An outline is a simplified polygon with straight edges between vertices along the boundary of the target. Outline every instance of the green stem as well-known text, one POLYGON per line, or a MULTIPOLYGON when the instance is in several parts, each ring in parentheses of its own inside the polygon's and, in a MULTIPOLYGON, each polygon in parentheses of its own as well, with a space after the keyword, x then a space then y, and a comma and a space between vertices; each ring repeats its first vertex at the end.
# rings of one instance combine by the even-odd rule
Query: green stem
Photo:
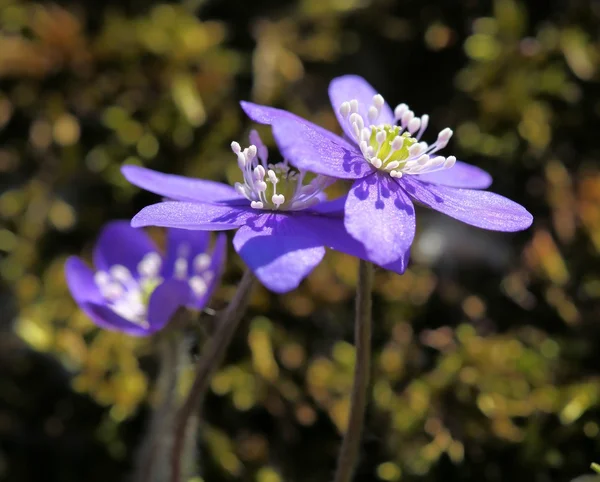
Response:
POLYGON ((372 290, 374 273, 372 264, 360 259, 356 301, 355 326, 355 339, 356 357, 353 383, 350 402, 350 411, 347 429, 343 439, 338 459, 334 482, 351 482, 354 474, 360 449, 366 409, 369 397, 371 352, 372 316, 372 290))
POLYGON ((182 462, 188 431, 190 417, 197 411, 199 411, 209 387, 212 376, 222 362, 236 330, 246 310, 255 278, 251 271, 247 270, 244 274, 234 297, 217 321, 216 331, 206 344, 196 366, 194 381, 188 395, 176 416, 173 448, 171 454, 171 482, 185 482, 182 478, 183 473, 182 462))

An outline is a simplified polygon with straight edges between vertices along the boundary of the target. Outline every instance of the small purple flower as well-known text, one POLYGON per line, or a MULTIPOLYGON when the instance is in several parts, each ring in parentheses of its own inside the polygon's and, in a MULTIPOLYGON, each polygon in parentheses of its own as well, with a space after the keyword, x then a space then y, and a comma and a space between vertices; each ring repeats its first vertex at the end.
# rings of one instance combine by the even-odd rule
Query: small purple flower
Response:
MULTIPOLYGON (((133 218, 132 225, 138 227, 150 225, 195 230, 237 230, 233 240, 234 248, 263 284, 272 291, 281 293, 295 289, 322 259, 327 247, 364 259, 370 260, 361 244, 348 235, 343 224, 344 198, 329 202, 325 201, 324 189, 333 179, 323 176, 317 176, 308 181, 304 172, 293 169, 287 162, 269 163, 268 150, 254 130, 250 136, 251 146, 243 150, 237 142, 232 143, 232 149, 237 158, 243 179, 232 187, 221 183, 166 174, 131 165, 122 167, 122 172, 130 182, 140 187, 171 199, 145 208, 133 218)), ((392 263, 382 264, 385 268, 401 273, 406 269, 405 259, 401 258, 392 263)))
POLYGON ((149 335, 163 328, 179 307, 185 306, 192 309, 201 310, 207 304, 222 274, 226 252, 226 237, 218 236, 213 248, 209 251, 210 233, 172 229, 167 231, 167 251, 164 258, 143 230, 132 228, 128 221, 114 221, 105 226, 93 252, 95 271, 91 270, 79 257, 73 256, 68 259, 65 266, 67 283, 72 295, 82 310, 100 327, 137 336, 149 335))
POLYGON ((242 102, 242 106, 251 119, 260 123, 272 125, 274 135, 283 155, 297 168, 341 179, 353 179, 354 183, 346 199, 344 223, 348 233, 364 245, 368 258, 381 265, 406 258, 415 234, 415 215, 412 200, 469 224, 486 229, 509 232, 526 229, 532 222, 532 215, 518 204, 492 192, 480 191, 491 184, 491 176, 480 169, 456 160, 454 156, 444 157, 437 153, 446 146, 453 132, 447 128, 441 131, 432 145, 421 140, 428 123, 428 116, 417 117, 404 103, 392 110, 380 95, 361 77, 348 75, 334 79, 329 86, 330 100, 347 139, 342 138, 288 112, 268 107, 242 102))

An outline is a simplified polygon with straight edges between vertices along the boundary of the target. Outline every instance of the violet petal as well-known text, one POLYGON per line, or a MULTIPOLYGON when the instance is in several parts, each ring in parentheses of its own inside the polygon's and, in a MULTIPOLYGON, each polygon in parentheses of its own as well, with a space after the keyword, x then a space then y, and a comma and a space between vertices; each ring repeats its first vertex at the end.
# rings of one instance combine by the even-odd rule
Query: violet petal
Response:
POLYGON ((148 336, 151 332, 149 327, 140 325, 127 320, 116 313, 109 306, 89 302, 81 304, 81 309, 87 314, 96 325, 104 329, 121 332, 133 336, 148 336))
MULTIPOLYGON (((340 108, 343 102, 350 101, 354 99, 358 100, 358 112, 362 117, 367 127, 369 125, 368 110, 372 104, 373 96, 379 93, 365 80, 361 76, 352 75, 345 75, 332 80, 329 85, 329 95, 332 106, 342 129, 348 138, 353 139, 354 135, 347 120, 340 114, 340 108)), ((379 118, 374 122, 377 124, 395 124, 393 112, 388 104, 384 102, 379 118)))
POLYGON ((351 189, 346 203, 345 222, 345 227, 354 238, 363 243, 370 259, 380 265, 386 265, 392 263, 405 256, 411 245, 415 232, 415 219, 414 208, 409 198, 387 174, 377 173, 373 175, 355 182, 351 189))
POLYGON ((240 207, 214 204, 168 201, 144 207, 131 221, 133 227, 149 226, 157 226, 195 230, 216 231, 234 229, 257 217, 261 211, 246 207, 240 207))
POLYGON ((188 302, 190 289, 187 282, 173 279, 170 279, 165 281, 154 290, 149 298, 148 307, 148 322, 149 324, 148 333, 153 333, 158 331, 165 327, 168 322, 171 321, 177 309, 183 306, 188 302))
POLYGON ((282 155, 294 165, 300 169, 341 179, 359 179, 371 173, 373 169, 357 148, 340 137, 324 136, 314 124, 289 118, 282 118, 273 124, 273 133, 282 155))
POLYGON ((265 214, 254 223, 241 227, 235 235, 233 240, 234 248, 263 284, 269 289, 278 293, 283 293, 295 289, 322 259, 325 253, 325 249, 301 221, 296 220, 294 215, 272 214, 265 214))
POLYGON ((410 176, 406 176, 397 181, 413 199, 431 208, 471 225, 490 230, 510 232, 524 230, 532 224, 533 217, 524 207, 500 195, 485 191, 454 188, 420 182, 410 176))
POLYGON ((485 189, 492 184, 492 176, 485 171, 475 166, 459 161, 458 160, 452 168, 424 174, 414 175, 414 178, 422 182, 437 184, 456 188, 479 189, 485 189))
POLYGON ((222 183, 200 179, 195 179, 177 175, 163 173, 142 167, 133 165, 123 165, 121 171, 129 182, 141 188, 170 199, 182 201, 194 201, 212 203, 218 203, 227 201, 245 199, 229 185, 222 183))
POLYGON ((70 256, 65 263, 65 275, 66 281, 72 296, 79 305, 86 302, 103 303, 104 299, 94 280, 94 272, 79 258, 75 256, 70 256))
POLYGON ((127 268, 135 279, 139 279, 138 265, 145 255, 151 252, 156 252, 157 248, 151 240, 143 230, 132 227, 128 221, 114 221, 107 224, 103 229, 95 246, 93 256, 96 269, 107 271, 114 265, 121 265, 127 268))

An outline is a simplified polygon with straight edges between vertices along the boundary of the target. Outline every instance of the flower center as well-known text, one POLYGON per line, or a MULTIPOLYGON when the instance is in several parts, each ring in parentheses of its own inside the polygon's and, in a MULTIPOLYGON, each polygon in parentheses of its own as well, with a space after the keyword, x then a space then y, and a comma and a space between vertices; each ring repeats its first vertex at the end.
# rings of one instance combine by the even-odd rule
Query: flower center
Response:
POLYGON ((332 182, 329 177, 318 175, 307 183, 305 172, 294 169, 286 160, 273 164, 267 164, 268 152, 254 131, 252 135, 260 146, 253 144, 243 150, 237 142, 232 142, 231 147, 238 159, 238 165, 243 174, 243 182, 235 183, 235 190, 250 201, 251 207, 255 209, 289 211, 304 209, 319 203, 321 199, 320 196, 324 188, 332 182))
POLYGON ((394 111, 394 118, 399 125, 383 124, 375 124, 381 115, 385 102, 382 96, 378 94, 372 98, 372 103, 366 110, 367 114, 366 119, 359 113, 359 103, 356 99, 343 103, 339 109, 340 113, 349 126, 354 139, 366 160, 377 169, 388 172, 392 177, 399 178, 404 174, 421 174, 451 168, 457 160, 454 156, 445 157, 434 155, 437 151, 446 146, 453 133, 451 129, 445 128, 439 133, 436 141, 430 145, 420 140, 428 124, 429 117, 425 115, 419 118, 410 110, 406 104, 399 104, 394 111))
MULTIPOLYGON (((150 296, 154 291, 164 280, 160 275, 163 260, 159 254, 154 251, 145 255, 137 267, 137 278, 133 276, 129 269, 122 265, 112 265, 108 271, 99 271, 95 273, 94 280, 108 306, 116 313, 131 322, 148 328, 147 313, 150 296)), ((208 253, 197 254, 193 259, 189 259, 189 246, 183 244, 178 247, 178 256, 175 261, 173 277, 177 279, 187 281, 194 295, 199 298, 206 293, 214 277, 214 272, 210 270, 212 258, 208 253)))
POLYGON ((174 270, 174 278, 187 281, 194 295, 199 298, 206 294, 212 281, 213 281, 215 274, 212 270, 210 270, 212 259, 210 255, 206 253, 200 253, 190 260, 190 247, 186 244, 181 244, 178 248, 178 256, 175 261, 174 270))
POLYGON ((162 259, 158 253, 153 252, 147 254, 138 265, 137 270, 139 276, 136 280, 128 268, 122 265, 112 265, 108 271, 99 271, 95 273, 95 282, 107 304, 114 312, 131 322, 148 328, 147 313, 147 307, 150 296, 156 287, 163 281, 159 275, 162 259))

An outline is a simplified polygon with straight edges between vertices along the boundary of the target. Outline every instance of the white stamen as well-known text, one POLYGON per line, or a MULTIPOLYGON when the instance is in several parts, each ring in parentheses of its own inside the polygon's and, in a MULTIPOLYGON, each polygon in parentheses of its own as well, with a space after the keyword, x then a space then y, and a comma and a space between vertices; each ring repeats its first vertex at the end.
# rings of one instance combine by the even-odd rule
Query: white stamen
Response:
POLYGON ((348 102, 343 102, 341 106, 340 107, 339 111, 341 115, 344 119, 349 115, 350 111, 350 103, 348 102))
POLYGON ((272 202, 278 207, 283 204, 285 203, 285 196, 281 194, 274 194, 272 197, 272 202))
POLYGON ((394 110, 394 116, 396 121, 399 121, 407 110, 408 110, 408 106, 406 104, 402 103, 402 104, 397 105, 394 110))
POLYGON ((104 297, 113 302, 117 300, 122 297, 125 291, 122 286, 117 283, 109 283, 103 288, 102 293, 104 297))
POLYGON ((430 157, 426 154, 424 154, 416 160, 416 163, 420 165, 424 165, 428 163, 430 161, 430 157))
POLYGON ((96 285, 101 289, 109 283, 110 283, 110 276, 107 272, 103 271, 97 271, 94 275, 94 280, 96 285))
POLYGON ((452 130, 448 128, 442 130, 433 144, 421 141, 421 137, 429 125, 429 116, 425 114, 419 118, 406 104, 398 104, 394 110, 394 116, 398 126, 392 126, 385 124, 376 124, 376 120, 380 117, 383 108, 386 104, 381 94, 375 94, 372 99, 372 104, 366 108, 367 119, 363 118, 358 112, 358 102, 355 98, 347 103, 343 103, 340 111, 344 117, 348 115, 346 130, 351 132, 366 161, 376 168, 389 172, 391 177, 399 178, 407 174, 419 174, 451 168, 456 162, 455 156, 443 157, 434 154, 447 145, 449 140, 452 136, 452 130), (365 119, 370 123, 368 128, 363 127, 365 119))
POLYGON ((433 167, 438 167, 444 164, 446 158, 442 156, 437 156, 432 159, 431 158, 430 165, 433 167))
POLYGON ((201 253, 196 256, 193 261, 194 270, 197 272, 201 272, 210 266, 211 262, 211 256, 205 253, 201 253))
POLYGON ((363 155, 367 154, 368 150, 368 146, 369 148, 367 141, 363 141, 365 140, 361 141, 359 145, 362 153, 363 153, 363 155))
POLYGON ((438 145, 442 143, 445 143, 443 144, 445 148, 445 146, 453 135, 453 131, 449 128, 444 128, 438 135, 437 141, 438 145))
POLYGON ((415 133, 420 127, 422 121, 418 118, 413 118, 408 124, 407 128, 411 135, 415 133))
POLYGON ((143 277, 151 278, 159 275, 162 260, 160 255, 156 252, 152 252, 145 255, 138 265, 137 269, 139 274, 143 277))
POLYGON ((248 193, 247 187, 238 182, 236 182, 234 186, 235 190, 241 195, 245 197, 249 194, 248 193))
POLYGON ((183 258, 177 258, 174 265, 174 277, 179 279, 183 279, 187 278, 188 264, 188 263, 187 259, 183 258))
POLYGON ((279 181, 278 177, 272 169, 270 169, 267 174, 268 174, 269 180, 270 180, 272 184, 277 184, 279 181))
POLYGON ((414 158, 417 157, 423 153, 425 149, 423 147, 420 143, 418 144, 414 144, 410 146, 408 150, 410 158, 414 158))
POLYGON ((133 278, 128 268, 122 265, 113 265, 109 270, 110 275, 116 280, 122 283, 127 283, 133 280, 133 278))
POLYGON ((231 148, 232 150, 236 155, 240 153, 241 151, 241 147, 239 143, 235 141, 234 140, 231 144, 231 148))
POLYGON ((363 128, 360 133, 360 137, 361 141, 365 141, 368 142, 370 138, 371 132, 372 131, 368 128, 363 128))
POLYGON ((207 291, 208 288, 207 283, 202 277, 198 276, 193 276, 188 281, 189 285, 197 297, 203 296, 207 291))
MULTIPOLYGON (((266 154, 259 154, 256 144, 252 144, 248 148, 241 150, 238 156, 238 163, 243 175, 243 182, 235 183, 235 190, 249 201, 250 205, 253 209, 271 209, 292 210, 301 209, 319 202, 320 198, 316 196, 331 182, 326 176, 319 175, 310 182, 307 189, 303 189, 304 173, 295 171, 285 160, 278 163, 266 164, 266 154), (282 190, 292 194, 283 195, 282 190), (277 189, 280 183, 285 185, 281 188, 277 189)), ((361 117, 355 111, 355 129, 359 125, 364 126, 361 117)), ((343 107, 344 111, 351 109, 354 103, 349 102, 347 107, 343 107)), ((251 134, 251 139, 258 143, 257 135, 251 134)))
POLYGON ((401 118, 401 125, 403 128, 407 128, 406 127, 410 121, 414 118, 414 112, 410 110, 406 110, 408 111, 404 112, 401 118))
POLYGON ((368 110, 368 117, 371 123, 375 121, 379 116, 379 110, 374 106, 370 106, 368 110))
POLYGON ((349 119, 351 124, 357 126, 359 131, 361 131, 364 127, 364 121, 362 117, 358 113, 354 113, 352 114, 351 114, 349 119))
POLYGON ((418 133, 417 134, 417 139, 420 139, 422 135, 427 128, 429 120, 429 116, 425 113, 421 118, 421 126, 418 133))

